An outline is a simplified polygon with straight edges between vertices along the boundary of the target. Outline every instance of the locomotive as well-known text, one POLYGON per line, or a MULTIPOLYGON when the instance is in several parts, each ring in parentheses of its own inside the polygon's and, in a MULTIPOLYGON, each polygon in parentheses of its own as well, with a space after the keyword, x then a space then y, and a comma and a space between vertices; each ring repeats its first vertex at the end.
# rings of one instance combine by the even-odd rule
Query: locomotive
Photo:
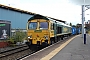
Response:
POLYGON ((44 45, 49 45, 54 43, 60 40, 60 39, 64 40, 62 39, 66 36, 70 36, 72 33, 72 27, 61 22, 53 19, 51 19, 47 17, 37 14, 38 15, 35 15, 28 20, 27 25, 27 38, 28 42, 25 43, 29 46, 31 45, 35 45, 40 46, 46 44, 44 45))

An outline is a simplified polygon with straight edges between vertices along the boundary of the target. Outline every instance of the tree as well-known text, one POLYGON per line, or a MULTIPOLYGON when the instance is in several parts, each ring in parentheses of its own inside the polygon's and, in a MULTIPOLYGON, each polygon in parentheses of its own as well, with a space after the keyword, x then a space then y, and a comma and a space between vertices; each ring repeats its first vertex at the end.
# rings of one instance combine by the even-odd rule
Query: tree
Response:
POLYGON ((72 26, 72 25, 71 21, 69 25, 72 26))
POLYGON ((72 27, 76 27, 76 25, 72 25, 72 27))

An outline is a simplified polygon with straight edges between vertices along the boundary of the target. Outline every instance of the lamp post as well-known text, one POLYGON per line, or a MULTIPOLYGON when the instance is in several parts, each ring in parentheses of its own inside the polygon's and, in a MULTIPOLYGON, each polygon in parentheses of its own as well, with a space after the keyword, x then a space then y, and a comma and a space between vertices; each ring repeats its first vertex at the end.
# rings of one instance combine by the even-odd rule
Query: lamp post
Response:
POLYGON ((85 19, 85 12, 86 10, 90 9, 90 6, 89 8, 90 5, 86 5, 82 5, 82 36, 84 40, 84 44, 86 44, 86 31, 84 23, 85 19), (85 6, 87 9, 85 10, 85 6))
POLYGON ((89 5, 90 7, 90 0, 68 0, 71 2, 77 5, 83 6, 82 7, 82 36, 84 40, 84 44, 86 44, 86 40, 85 42, 86 37, 84 37, 84 34, 86 34, 84 27, 85 14, 85 13, 86 10, 90 9, 89 5), (85 6, 87 9, 85 10, 85 6))
POLYGON ((86 44, 86 31, 84 27, 85 25, 84 26, 85 16, 85 5, 82 5, 82 36, 84 40, 84 44, 86 44))
POLYGON ((82 5, 82 39, 84 36, 84 25, 85 13, 85 5, 82 5))

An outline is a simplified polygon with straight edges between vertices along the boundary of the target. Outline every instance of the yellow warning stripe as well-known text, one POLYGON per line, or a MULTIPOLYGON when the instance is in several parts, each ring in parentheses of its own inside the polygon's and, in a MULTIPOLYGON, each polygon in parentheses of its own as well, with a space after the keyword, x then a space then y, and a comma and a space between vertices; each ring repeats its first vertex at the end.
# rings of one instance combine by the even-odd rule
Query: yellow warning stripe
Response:
POLYGON ((71 42, 69 41, 71 41, 78 36, 80 35, 78 35, 70 39, 63 44, 61 45, 53 51, 49 53, 49 54, 39 60, 49 60, 53 57, 60 51, 69 43, 71 42))

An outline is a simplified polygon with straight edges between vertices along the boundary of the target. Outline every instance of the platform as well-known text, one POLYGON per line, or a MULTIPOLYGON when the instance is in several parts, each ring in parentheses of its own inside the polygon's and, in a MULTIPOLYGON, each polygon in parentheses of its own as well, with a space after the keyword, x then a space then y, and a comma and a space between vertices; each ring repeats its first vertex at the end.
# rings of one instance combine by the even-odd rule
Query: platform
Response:
POLYGON ((83 42, 83 40, 82 35, 80 35, 76 36, 76 37, 69 40, 63 45, 59 47, 50 53, 46 56, 41 59, 42 60, 47 60, 45 59, 50 60, 90 60, 90 35, 86 35, 87 40, 85 45, 83 42), (66 44, 66 45, 65 46, 65 44, 66 44))

